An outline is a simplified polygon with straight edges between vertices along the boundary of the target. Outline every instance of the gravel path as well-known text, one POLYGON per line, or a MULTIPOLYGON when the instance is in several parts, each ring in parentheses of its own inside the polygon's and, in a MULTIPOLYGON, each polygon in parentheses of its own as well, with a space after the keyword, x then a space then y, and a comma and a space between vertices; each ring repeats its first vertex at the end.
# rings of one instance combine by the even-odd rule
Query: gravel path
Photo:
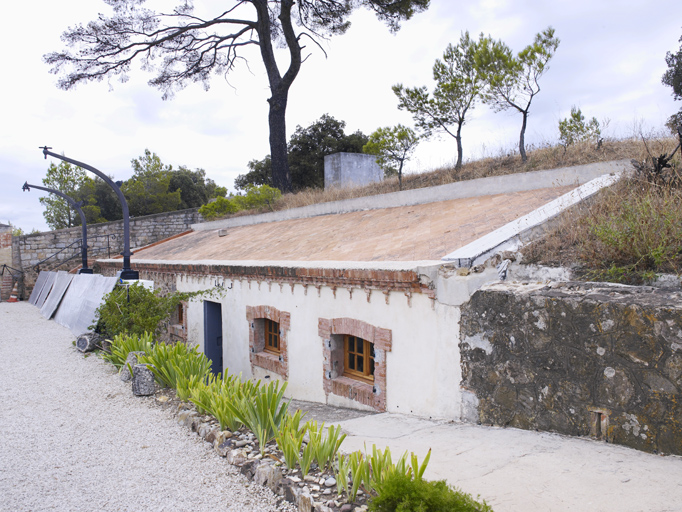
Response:
POLYGON ((133 397, 129 384, 121 382, 113 367, 94 355, 83 357, 72 344, 74 337, 68 330, 42 317, 38 309, 27 302, 0 304, 0 511, 193 511, 260 511, 292 510, 287 503, 277 506, 277 498, 267 489, 250 483, 195 434, 177 424, 168 412, 151 405, 151 398, 133 397))

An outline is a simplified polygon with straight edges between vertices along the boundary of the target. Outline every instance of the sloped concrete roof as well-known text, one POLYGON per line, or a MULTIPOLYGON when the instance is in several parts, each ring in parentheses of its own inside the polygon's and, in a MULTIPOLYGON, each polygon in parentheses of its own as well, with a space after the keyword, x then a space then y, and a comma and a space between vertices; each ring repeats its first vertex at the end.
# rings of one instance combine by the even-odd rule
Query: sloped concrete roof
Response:
POLYGON ((410 261, 439 260, 447 254, 534 210, 573 189, 575 184, 502 194, 486 195, 422 204, 321 216, 229 228, 224 236, 219 236, 219 229, 198 231, 137 251, 131 260, 182 261, 236 261, 245 260, 268 261, 410 261))

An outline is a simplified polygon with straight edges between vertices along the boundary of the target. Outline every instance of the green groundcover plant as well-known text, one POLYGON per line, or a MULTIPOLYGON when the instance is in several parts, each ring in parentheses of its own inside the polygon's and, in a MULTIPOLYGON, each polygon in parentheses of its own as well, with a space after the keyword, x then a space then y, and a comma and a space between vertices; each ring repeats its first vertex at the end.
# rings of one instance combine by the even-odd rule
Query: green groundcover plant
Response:
POLYGON ((492 512, 492 508, 484 502, 479 502, 470 495, 448 485, 444 480, 438 481, 429 481, 418 478, 412 478, 408 475, 394 472, 377 485, 377 495, 370 500, 369 507, 369 512, 492 512))

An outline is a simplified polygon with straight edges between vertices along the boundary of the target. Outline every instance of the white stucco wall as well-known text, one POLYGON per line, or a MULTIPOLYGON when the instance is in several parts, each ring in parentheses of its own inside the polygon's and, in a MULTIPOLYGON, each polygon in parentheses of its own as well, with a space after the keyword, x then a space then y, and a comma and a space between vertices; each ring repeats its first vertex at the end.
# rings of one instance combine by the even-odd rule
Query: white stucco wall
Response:
MULTIPOLYGON (((312 286, 292 285, 241 280, 226 279, 221 298, 209 299, 222 303, 223 331, 223 366, 232 372, 258 378, 279 378, 276 374, 258 368, 252 376, 249 358, 249 325, 246 319, 246 306, 266 305, 291 313, 291 326, 288 336, 288 351, 289 373, 287 396, 298 399, 324 403, 326 398, 323 386, 323 343, 318 334, 318 318, 352 318, 392 331, 392 351, 387 353, 386 392, 388 411, 426 417, 459 420, 461 407, 460 383, 461 377, 458 342, 459 330, 459 307, 437 302, 422 294, 413 294, 410 303, 404 293, 390 292, 388 305, 384 293, 373 290, 368 303, 365 290, 338 288, 335 295, 330 287, 321 286, 320 293, 312 286)), ((189 304, 187 313, 189 342, 203 347, 203 301, 194 301, 189 304)), ((204 278, 178 277, 177 290, 190 292, 211 288, 223 278, 204 278)), ((329 394, 329 404, 363 408, 357 402, 329 394)))

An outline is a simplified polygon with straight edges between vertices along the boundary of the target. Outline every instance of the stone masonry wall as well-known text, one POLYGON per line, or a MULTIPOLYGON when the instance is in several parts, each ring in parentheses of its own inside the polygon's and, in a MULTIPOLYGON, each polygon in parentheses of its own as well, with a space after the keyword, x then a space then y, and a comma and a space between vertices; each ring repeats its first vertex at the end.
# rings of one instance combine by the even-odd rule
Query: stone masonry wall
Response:
POLYGON ((10 226, 0 225, 0 265, 7 265, 12 266, 12 230, 10 226))
MULTIPOLYGON (((141 247, 183 232, 190 230, 190 226, 203 220, 196 209, 189 209, 173 212, 169 212, 130 219, 130 242, 131 248, 141 247)), ((30 267, 81 238, 81 226, 71 228, 18 237, 22 268, 30 267)), ((111 222, 88 225, 88 252, 89 260, 106 257, 109 250, 112 258, 123 250, 123 220, 111 222), (107 247, 107 238, 102 236, 107 234, 116 236, 109 239, 109 247, 107 247)), ((75 245, 45 264, 45 268, 50 268, 56 264, 52 261, 60 263, 76 254, 79 256, 74 260, 74 267, 80 263, 80 251, 75 245)))
POLYGON ((477 291, 462 309, 461 324, 461 342, 462 388, 473 393, 480 423, 559 432, 570 435, 591 436, 645 451, 682 455, 682 293, 648 288, 589 283, 557 283, 550 286, 496 284, 477 291))
MULTIPOLYGON (((12 238, 14 266, 24 268, 24 275, 19 290, 22 298, 28 298, 38 274, 33 268, 37 263, 81 238, 82 231, 81 226, 12 238)), ((130 245, 133 250, 190 230, 192 224, 204 221, 196 208, 172 212, 168 212, 130 219, 130 245)), ((92 266, 97 258, 115 257, 123 251, 123 220, 87 226, 89 266, 92 266), (102 235, 114 235, 108 238, 102 235)), ((80 248, 75 244, 42 265, 41 270, 68 270, 80 266, 81 260, 80 248), (69 262, 62 265, 68 258, 73 258, 69 262)))

